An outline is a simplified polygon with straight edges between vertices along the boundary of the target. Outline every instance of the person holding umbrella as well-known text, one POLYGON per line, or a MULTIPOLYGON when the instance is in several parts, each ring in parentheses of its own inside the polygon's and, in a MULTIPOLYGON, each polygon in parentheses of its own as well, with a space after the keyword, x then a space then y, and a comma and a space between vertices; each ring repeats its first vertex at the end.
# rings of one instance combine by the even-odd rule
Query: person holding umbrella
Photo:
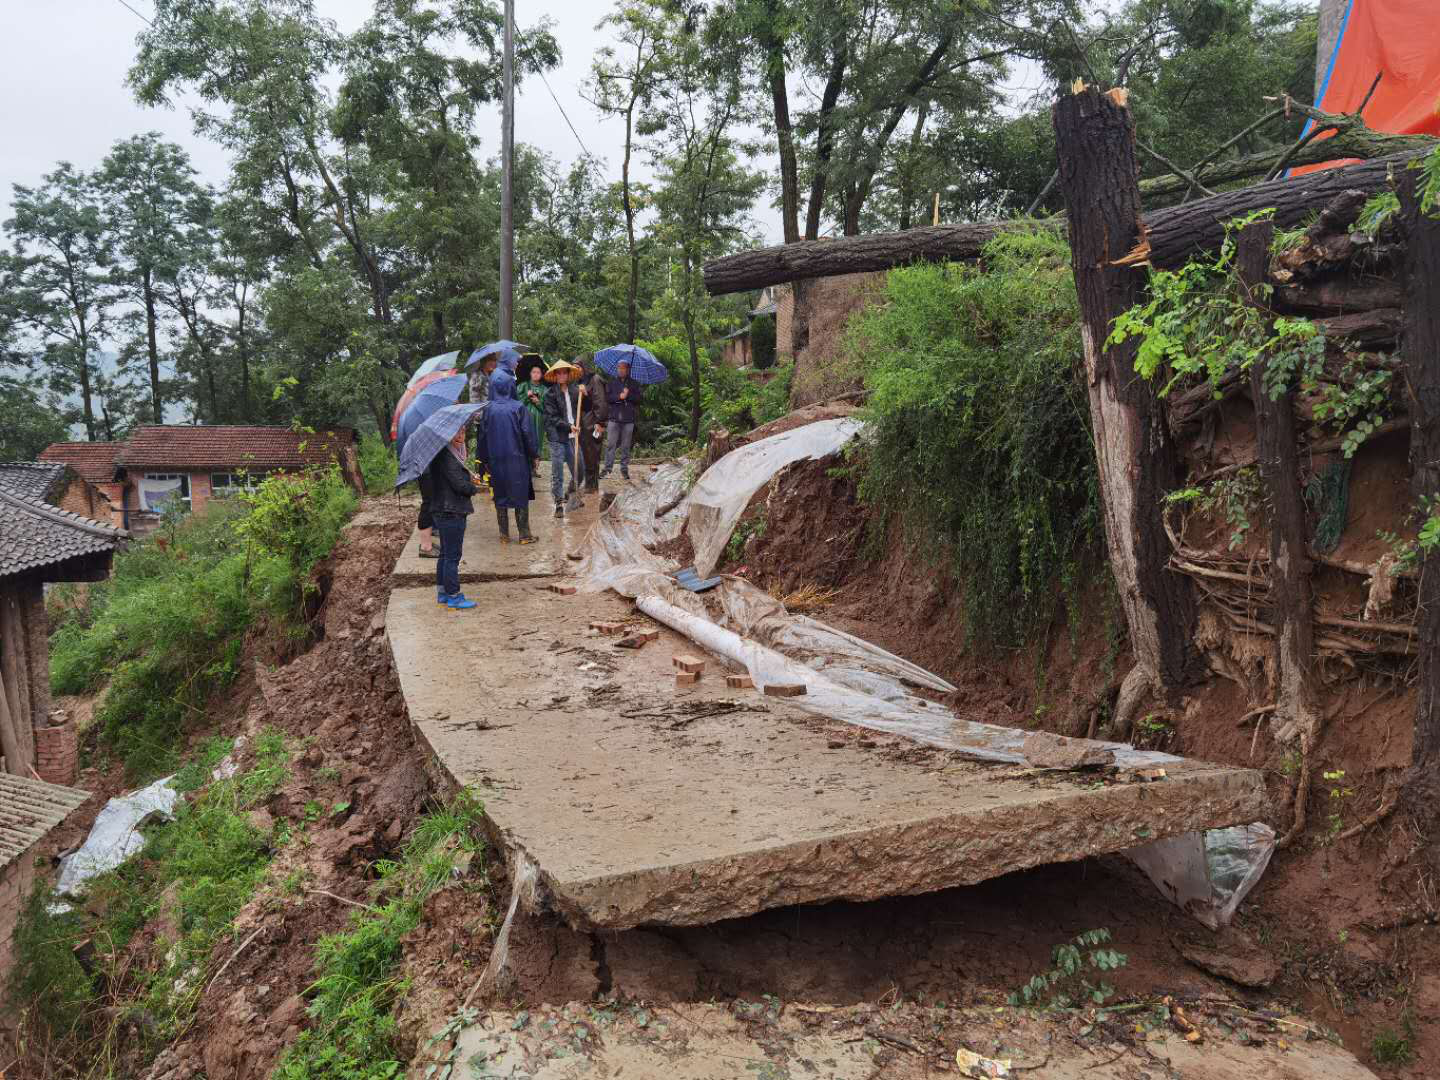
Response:
POLYGON ((551 489, 555 505, 554 517, 564 517, 565 479, 565 468, 568 462, 571 474, 570 490, 577 490, 582 482, 577 470, 576 443, 572 436, 580 422, 582 389, 577 382, 583 371, 574 365, 562 360, 550 365, 543 378, 551 384, 544 400, 544 426, 551 448, 551 489))
MULTIPOLYGON (((403 453, 406 443, 418 427, 443 407, 455 404, 464 388, 466 379, 452 371, 427 375, 416 384, 417 388, 406 392, 396 409, 391 432, 398 456, 403 453)), ((419 476, 418 481, 421 497, 418 525, 420 558, 439 558, 432 540, 433 521, 432 490, 428 470, 419 476)))
POLYGON ((628 469, 636 422, 644 385, 662 382, 669 376, 667 370, 647 349, 631 344, 611 346, 595 355, 596 365, 612 377, 606 382, 606 406, 608 414, 605 465, 600 476, 608 476, 613 469, 617 451, 620 457, 621 476, 626 480, 630 479, 628 469))
POLYGON ((534 497, 532 467, 539 455, 538 441, 526 410, 515 397, 515 380, 513 375, 502 367, 490 377, 485 422, 485 439, 501 542, 510 543, 509 510, 514 509, 520 544, 537 542, 529 528, 528 505, 534 497))
POLYGON ((467 610, 477 606, 460 592, 459 569, 468 517, 473 510, 472 497, 478 490, 477 479, 464 468, 465 441, 464 428, 486 407, 474 404, 443 406, 420 425, 407 439, 402 452, 395 487, 399 487, 428 474, 431 491, 431 507, 435 531, 439 533, 441 549, 436 571, 437 603, 457 610, 467 610))

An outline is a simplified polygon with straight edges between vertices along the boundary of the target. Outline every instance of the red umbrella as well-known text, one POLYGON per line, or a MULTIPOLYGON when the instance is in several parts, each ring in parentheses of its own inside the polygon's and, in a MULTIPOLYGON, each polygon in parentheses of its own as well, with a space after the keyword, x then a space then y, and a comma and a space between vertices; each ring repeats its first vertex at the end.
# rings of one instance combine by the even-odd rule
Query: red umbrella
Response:
POLYGON ((392 420, 390 432, 390 438, 392 443, 397 439, 399 420, 404 412, 423 389, 435 382, 447 377, 453 376, 458 373, 453 369, 433 372, 423 376, 419 379, 403 393, 396 407, 392 420))

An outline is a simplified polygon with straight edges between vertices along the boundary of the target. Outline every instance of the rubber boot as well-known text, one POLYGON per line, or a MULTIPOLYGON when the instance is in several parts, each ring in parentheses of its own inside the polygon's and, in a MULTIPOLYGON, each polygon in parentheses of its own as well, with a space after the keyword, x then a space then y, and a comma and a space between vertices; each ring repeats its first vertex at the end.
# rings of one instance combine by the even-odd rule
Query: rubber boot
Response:
POLYGON ((531 533, 529 525, 529 509, 527 504, 515 508, 516 521, 520 544, 533 543, 537 540, 531 533))
MULTIPOLYGON (((510 543, 509 515, 507 507, 496 506, 496 512, 501 543, 510 543)), ((517 524, 519 513, 517 510, 517 524)))

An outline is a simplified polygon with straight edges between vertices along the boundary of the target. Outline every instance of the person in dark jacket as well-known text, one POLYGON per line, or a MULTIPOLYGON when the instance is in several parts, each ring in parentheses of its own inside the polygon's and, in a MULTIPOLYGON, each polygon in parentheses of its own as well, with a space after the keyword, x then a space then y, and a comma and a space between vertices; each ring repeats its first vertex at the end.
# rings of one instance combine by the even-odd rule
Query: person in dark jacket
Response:
POLYGON ((604 380, 594 368, 592 359, 584 353, 574 358, 573 363, 584 372, 591 372, 590 378, 584 381, 585 391, 581 407, 581 423, 580 446, 584 467, 583 471, 585 492, 598 494, 602 448, 606 418, 608 414, 604 380))
POLYGON ((428 471, 418 478, 418 486, 421 498, 418 516, 419 547, 418 556, 425 559, 439 559, 439 552, 433 536, 434 522, 431 503, 433 488, 428 471))
POLYGON ((491 376, 484 422, 489 466, 501 541, 509 543, 509 510, 514 509, 520 544, 535 543, 529 525, 528 509, 534 493, 531 475, 532 466, 539 455, 539 446, 527 410, 515 397, 515 380, 513 375, 502 367, 491 376))
POLYGON ((427 470, 431 489, 431 510, 435 529, 440 538, 440 555, 437 564, 437 601, 453 609, 466 610, 476 607, 475 602, 467 599, 460 590, 459 569, 468 517, 473 511, 472 496, 479 490, 475 477, 467 471, 463 463, 465 452, 465 436, 463 428, 449 446, 438 453, 427 470))
POLYGON ((607 422, 607 442, 605 466, 600 476, 608 476, 613 469, 617 452, 619 452, 621 474, 624 479, 629 480, 628 470, 639 403, 643 393, 642 386, 630 378, 630 363, 622 361, 617 364, 617 376, 606 383, 607 422))
POLYGON ((576 445, 573 434, 581 418, 580 388, 575 378, 584 373, 566 361, 558 361, 546 371, 545 378, 549 385, 543 406, 544 428, 550 445, 551 467, 551 488, 555 506, 554 514, 556 518, 564 516, 565 482, 565 468, 568 462, 571 474, 570 490, 578 488, 581 482, 576 459, 576 445))

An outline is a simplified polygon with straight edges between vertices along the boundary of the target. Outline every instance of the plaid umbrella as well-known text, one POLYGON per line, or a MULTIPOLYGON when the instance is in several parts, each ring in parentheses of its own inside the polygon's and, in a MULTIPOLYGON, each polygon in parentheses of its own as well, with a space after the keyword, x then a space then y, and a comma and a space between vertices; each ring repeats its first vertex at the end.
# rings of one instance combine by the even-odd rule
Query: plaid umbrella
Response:
POLYGON ((522 354, 532 351, 529 347, 510 340, 503 340, 490 343, 474 350, 464 366, 469 371, 491 355, 497 355, 501 364, 507 367, 512 373, 522 354))
POLYGON ((401 455, 396 483, 397 488, 418 478, 430 465, 436 455, 443 451, 458 432, 486 407, 482 404, 446 405, 424 421, 410 436, 401 455))
POLYGON ((458 350, 432 357, 423 362, 412 375, 407 384, 407 389, 415 386, 418 381, 425 376, 445 369, 454 367, 459 355, 458 350))
POLYGON ((445 370, 430 373, 414 381, 401 396, 393 413, 390 434, 393 443, 398 437, 400 419, 418 395, 426 388, 444 379, 455 376, 454 370, 445 370))
POLYGON ((395 438, 397 455, 403 453, 405 445, 411 435, 428 419, 441 409, 456 403, 467 382, 464 375, 454 374, 443 378, 423 388, 405 408, 398 418, 395 438))
POLYGON ((668 377, 668 370, 647 349, 631 344, 620 344, 595 353, 594 362, 601 371, 612 377, 617 376, 619 363, 624 362, 630 364, 630 377, 643 386, 664 382, 668 377))

